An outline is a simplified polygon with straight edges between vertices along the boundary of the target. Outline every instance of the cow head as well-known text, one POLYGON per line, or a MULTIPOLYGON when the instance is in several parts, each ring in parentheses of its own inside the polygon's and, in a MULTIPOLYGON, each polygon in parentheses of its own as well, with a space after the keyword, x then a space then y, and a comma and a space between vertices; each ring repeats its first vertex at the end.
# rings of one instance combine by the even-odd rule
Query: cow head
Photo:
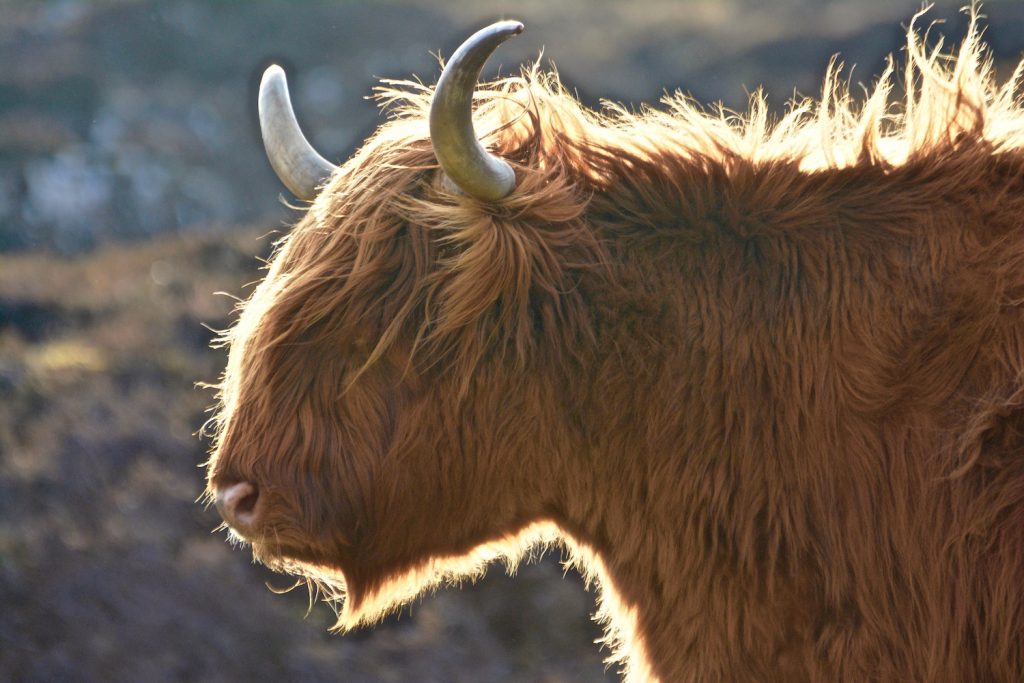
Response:
POLYGON ((554 373, 567 372, 586 326, 571 264, 597 261, 583 252, 598 249, 582 228, 577 187, 557 176, 557 168, 537 162, 536 117, 525 116, 526 95, 493 90, 478 111, 503 159, 486 152, 476 138, 471 117, 475 84, 485 60, 501 41, 523 30, 519 22, 501 22, 476 33, 450 59, 434 91, 407 92, 404 112, 383 126, 349 162, 337 168, 314 151, 297 127, 282 70, 274 65, 265 72, 259 98, 261 127, 271 163, 286 186, 312 204, 298 225, 280 243, 265 278, 242 308, 236 326, 224 337, 231 350, 221 390, 215 445, 209 462, 207 494, 237 537, 251 543, 257 557, 272 566, 346 587, 343 626, 364 621, 476 558, 472 553, 553 517, 560 473, 570 446, 571 400, 554 373))

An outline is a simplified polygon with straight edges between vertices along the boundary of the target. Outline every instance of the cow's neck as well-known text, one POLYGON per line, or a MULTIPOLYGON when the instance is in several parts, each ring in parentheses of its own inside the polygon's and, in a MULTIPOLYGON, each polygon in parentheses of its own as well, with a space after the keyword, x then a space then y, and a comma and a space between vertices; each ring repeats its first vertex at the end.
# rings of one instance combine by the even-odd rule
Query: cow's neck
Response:
POLYGON ((810 674, 801 667, 807 660, 800 655, 809 645, 794 628, 810 605, 802 605, 796 597, 799 588, 765 570, 765 563, 773 558, 740 556, 735 529, 719 527, 714 511, 707 509, 707 501, 716 497, 700 487, 712 485, 710 480, 690 480, 691 491, 682 490, 685 479, 652 467, 638 466, 644 454, 624 454, 633 464, 616 472, 593 473, 588 482, 610 482, 609 490, 589 489, 588 495, 571 498, 577 503, 560 521, 581 571, 600 585, 601 615, 606 621, 613 659, 621 653, 631 653, 631 660, 622 662, 628 682, 711 680, 806 680, 810 674), (678 514, 665 515, 664 505, 674 505, 678 514), (668 476, 681 483, 677 487, 665 486, 668 476))

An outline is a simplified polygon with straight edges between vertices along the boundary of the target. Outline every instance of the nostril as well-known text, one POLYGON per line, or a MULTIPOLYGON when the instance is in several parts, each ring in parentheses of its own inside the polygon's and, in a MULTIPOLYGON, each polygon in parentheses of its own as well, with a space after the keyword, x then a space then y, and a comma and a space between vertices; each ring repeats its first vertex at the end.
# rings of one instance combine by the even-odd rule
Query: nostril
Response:
POLYGON ((236 516, 251 516, 255 509, 256 503, 258 499, 258 492, 255 488, 250 486, 251 491, 247 493, 241 494, 236 505, 235 510, 236 516))
POLYGON ((242 481, 228 486, 218 491, 215 500, 215 504, 221 515, 228 524, 240 531, 250 530, 256 518, 256 509, 259 498, 258 489, 252 483, 242 481))

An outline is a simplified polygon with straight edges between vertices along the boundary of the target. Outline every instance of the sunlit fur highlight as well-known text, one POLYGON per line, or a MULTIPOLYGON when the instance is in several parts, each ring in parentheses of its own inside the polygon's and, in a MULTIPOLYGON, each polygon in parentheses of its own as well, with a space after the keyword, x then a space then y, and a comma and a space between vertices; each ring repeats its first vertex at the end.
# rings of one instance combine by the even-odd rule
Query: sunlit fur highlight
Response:
POLYGON ((326 185, 279 250, 224 342, 231 345, 208 472, 211 487, 242 478, 260 483, 265 531, 251 541, 258 559, 321 584, 328 598, 342 599, 339 628, 368 623, 428 588, 476 576, 494 558, 514 565, 536 544, 561 543, 574 566, 599 586, 609 647, 630 681, 803 680, 1024 680, 1024 381, 1024 119, 1018 89, 1021 67, 999 88, 974 20, 957 54, 949 57, 909 30, 900 104, 891 103, 897 72, 891 65, 858 105, 833 67, 819 101, 800 100, 777 122, 757 93, 746 116, 703 110, 681 95, 668 97, 663 109, 586 111, 550 74, 534 70, 480 88, 475 122, 487 145, 516 168, 517 189, 490 206, 448 191, 436 167, 426 130, 431 88, 403 82, 380 92, 393 116, 326 185))

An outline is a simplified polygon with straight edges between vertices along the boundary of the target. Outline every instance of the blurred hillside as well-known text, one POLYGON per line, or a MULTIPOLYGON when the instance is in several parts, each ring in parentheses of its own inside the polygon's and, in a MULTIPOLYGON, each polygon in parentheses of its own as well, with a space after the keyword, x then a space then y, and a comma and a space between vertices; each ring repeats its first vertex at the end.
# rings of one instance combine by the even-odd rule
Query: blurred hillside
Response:
MULTIPOLYGON (((656 102, 663 90, 681 90, 743 110, 747 92, 764 83, 778 110, 795 90, 812 95, 833 52, 858 65, 853 81, 870 81, 887 53, 898 50, 918 0, 819 1, 520 0, 355 2, 325 1, 0 0, 0 293, 0 681, 347 681, 526 681, 563 682, 617 680, 601 663, 591 598, 574 574, 563 579, 555 557, 524 568, 511 580, 497 567, 475 588, 441 592, 375 629, 341 637, 326 633, 333 616, 322 604, 310 609, 304 587, 280 596, 267 589, 289 586, 225 544, 215 512, 198 507, 206 445, 196 436, 213 396, 193 384, 217 379, 225 354, 209 347, 213 329, 230 325, 233 300, 217 291, 245 297, 274 233, 298 216, 279 201, 283 191, 261 153, 254 96, 263 67, 275 60, 287 67, 300 120, 316 146, 335 161, 346 158, 380 119, 368 95, 377 77, 437 77, 435 50, 447 55, 474 29, 502 16, 523 19, 528 32, 502 47, 490 69, 508 74, 543 51, 585 101, 656 102)), ((990 2, 988 38, 1006 75, 1024 47, 1024 3, 990 2)), ((942 2, 928 17, 949 19, 942 31, 956 42, 965 25, 954 4, 942 2)))
MULTIPOLYGON (((375 104, 365 99, 379 77, 436 79, 438 68, 433 53, 449 54, 473 29, 505 15, 525 20, 527 33, 503 47, 490 69, 508 73, 541 54, 558 64, 566 83, 592 105, 602 98, 633 103, 656 102, 664 90, 680 89, 705 102, 720 101, 742 110, 747 94, 763 83, 779 108, 795 90, 814 95, 831 54, 857 65, 854 80, 870 81, 887 53, 900 49, 904 25, 920 4, 915 0, 862 0, 858 2, 715 0, 617 2, 613 0, 428 1, 256 1, 57 0, 33 2, 5 0, 0 7, 0 181, 0 250, 42 245, 73 253, 114 238, 140 238, 161 232, 197 229, 210 230, 257 219, 271 226, 287 217, 278 200, 279 189, 262 154, 256 122, 255 93, 262 68, 272 61, 283 63, 290 75, 298 113, 316 146, 333 159, 344 160, 379 121, 375 104)), ((1014 60, 1024 46, 1024 4, 995 1, 986 6, 994 20, 986 36, 999 56, 1014 60)), ((945 0, 928 17, 952 19, 944 30, 955 36, 962 31, 963 20, 945 0)))

